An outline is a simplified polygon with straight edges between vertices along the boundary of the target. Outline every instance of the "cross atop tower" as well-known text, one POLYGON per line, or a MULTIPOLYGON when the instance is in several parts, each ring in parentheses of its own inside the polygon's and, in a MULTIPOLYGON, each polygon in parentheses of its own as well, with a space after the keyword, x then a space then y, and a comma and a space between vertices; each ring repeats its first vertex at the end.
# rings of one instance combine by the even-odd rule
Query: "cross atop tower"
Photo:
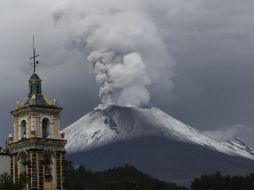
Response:
POLYGON ((37 54, 36 53, 35 45, 34 34, 33 37, 33 56, 29 58, 33 60, 34 61, 30 64, 33 65, 34 73, 36 72, 36 67, 39 63, 39 61, 35 59, 40 56, 37 54))

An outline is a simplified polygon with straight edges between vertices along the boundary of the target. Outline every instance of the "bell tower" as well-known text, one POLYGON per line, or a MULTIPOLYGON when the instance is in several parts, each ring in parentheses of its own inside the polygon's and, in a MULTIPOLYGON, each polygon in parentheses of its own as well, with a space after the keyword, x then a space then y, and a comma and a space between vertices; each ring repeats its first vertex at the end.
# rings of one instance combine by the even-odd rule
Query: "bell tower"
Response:
POLYGON ((29 80, 29 93, 21 102, 17 102, 15 109, 11 113, 13 117, 13 135, 9 135, 9 146, 11 153, 11 172, 14 182, 23 174, 27 176, 28 179, 26 189, 41 190, 63 190, 63 165, 66 140, 64 139, 64 135, 60 130, 60 112, 63 110, 58 105, 56 100, 50 100, 42 94, 41 79, 36 73, 36 67, 39 63, 36 59, 35 48, 33 48, 33 60, 34 72, 29 80))

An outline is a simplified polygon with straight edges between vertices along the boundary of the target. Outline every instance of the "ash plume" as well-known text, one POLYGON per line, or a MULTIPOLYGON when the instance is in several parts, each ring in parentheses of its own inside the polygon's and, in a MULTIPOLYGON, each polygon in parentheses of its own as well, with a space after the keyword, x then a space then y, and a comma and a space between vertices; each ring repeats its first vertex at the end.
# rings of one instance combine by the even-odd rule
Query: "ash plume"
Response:
POLYGON ((163 80, 167 85, 166 89, 170 90, 173 85, 171 78, 174 74, 172 70, 174 63, 168 53, 166 47, 157 27, 152 20, 142 9, 142 5, 133 0, 129 1, 125 0, 119 1, 111 0, 107 1, 91 0, 83 1, 79 0, 74 2, 68 0, 58 5, 53 12, 54 18, 57 25, 57 29, 61 31, 64 37, 64 41, 80 49, 88 55, 87 60, 91 66, 92 70, 96 77, 96 81, 100 88, 99 95, 103 104, 106 106, 113 104, 125 106, 138 106, 149 103, 150 95, 148 88, 150 84, 163 80))
POLYGON ((90 54, 87 59, 92 66, 94 72, 96 76, 96 80, 100 87, 100 91, 99 95, 104 105, 108 105, 115 104, 126 106, 138 106, 147 103, 149 100, 150 96, 146 86, 152 82, 146 73, 145 69, 145 65, 141 57, 138 53, 130 53, 125 55, 121 55, 113 51, 107 50, 98 50, 100 51, 95 51, 90 54))

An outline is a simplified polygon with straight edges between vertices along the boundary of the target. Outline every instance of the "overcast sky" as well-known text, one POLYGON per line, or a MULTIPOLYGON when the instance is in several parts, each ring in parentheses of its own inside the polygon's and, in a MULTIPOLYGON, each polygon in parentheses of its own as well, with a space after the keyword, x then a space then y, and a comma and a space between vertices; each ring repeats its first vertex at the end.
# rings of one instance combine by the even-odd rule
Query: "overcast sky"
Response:
POLYGON ((43 93, 52 98, 56 98, 64 109, 61 119, 62 128, 66 127, 87 113, 100 104, 99 93, 99 88, 96 84, 95 77, 87 62, 87 57, 92 51, 104 46, 112 48, 121 52, 132 51, 139 53, 144 61, 151 83, 148 87, 150 98, 149 104, 159 108, 180 120, 192 126, 224 140, 238 135, 254 148, 254 121, 254 82, 254 21, 254 1, 250 0, 180 0, 104 0, 78 0, 74 1, 48 0, 28 0, 24 1, 14 0, 0 0, 0 116, 1 126, 0 141, 3 142, 12 130, 12 118, 9 112, 15 107, 16 101, 23 99, 28 92, 28 79, 32 73, 29 58, 32 54, 32 37, 35 33, 36 41, 36 49, 40 55, 38 73, 43 81, 43 93))

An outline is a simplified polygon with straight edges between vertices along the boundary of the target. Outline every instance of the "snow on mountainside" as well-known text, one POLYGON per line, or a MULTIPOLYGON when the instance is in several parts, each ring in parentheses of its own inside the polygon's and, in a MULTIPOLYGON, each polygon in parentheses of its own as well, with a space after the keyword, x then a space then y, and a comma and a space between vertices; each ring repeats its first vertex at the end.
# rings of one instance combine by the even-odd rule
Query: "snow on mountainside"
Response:
POLYGON ((209 149, 230 155, 248 158, 254 160, 254 152, 248 147, 238 138, 225 142, 220 142, 187 125, 156 108, 153 107, 149 108, 125 107, 111 106, 104 109, 99 109, 92 111, 68 127, 63 130, 66 136, 67 142, 66 148, 68 153, 72 153, 85 151, 115 142, 135 138, 137 137, 152 136, 162 137, 168 139, 184 142, 200 145, 209 149))

